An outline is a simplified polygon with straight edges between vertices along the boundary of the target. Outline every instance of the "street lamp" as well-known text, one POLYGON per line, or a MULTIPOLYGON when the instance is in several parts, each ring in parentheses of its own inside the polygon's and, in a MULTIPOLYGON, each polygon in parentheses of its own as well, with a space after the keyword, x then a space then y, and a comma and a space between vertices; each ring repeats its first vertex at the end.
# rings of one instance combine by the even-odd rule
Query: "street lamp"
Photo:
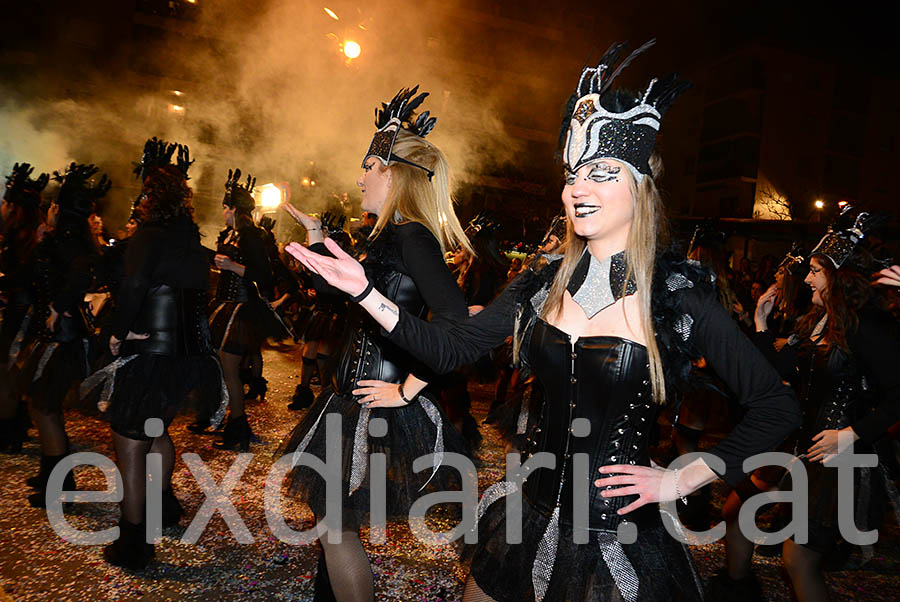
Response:
POLYGON ((343 46, 343 51, 345 55, 348 59, 354 59, 360 56, 361 50, 360 46, 357 42, 350 40, 346 40, 343 46))
POLYGON ((816 209, 821 210, 823 209, 825 204, 823 200, 819 199, 816 199, 814 203, 816 209))

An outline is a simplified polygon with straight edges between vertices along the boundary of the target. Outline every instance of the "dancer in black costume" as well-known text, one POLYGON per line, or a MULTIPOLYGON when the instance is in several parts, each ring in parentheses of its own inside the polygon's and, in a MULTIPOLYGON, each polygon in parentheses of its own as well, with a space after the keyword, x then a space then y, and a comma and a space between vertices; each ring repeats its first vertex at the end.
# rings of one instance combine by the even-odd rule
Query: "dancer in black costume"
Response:
POLYGON ((289 336, 290 332, 268 303, 274 295, 274 278, 267 251, 264 231, 255 224, 252 217, 255 202, 251 194, 256 182, 249 174, 245 184, 240 183, 241 170, 229 171, 223 209, 226 228, 219 235, 214 261, 220 272, 215 298, 210 309, 210 327, 214 345, 218 350, 229 393, 229 416, 223 434, 223 441, 214 445, 222 449, 247 451, 253 434, 246 415, 243 385, 240 378, 240 368, 243 356, 255 352, 267 336, 289 336))
MULTIPOLYGON (((865 213, 855 214, 848 205, 835 225, 810 254, 809 272, 805 280, 813 292, 811 309, 800 318, 786 345, 778 345, 767 321, 774 303, 761 301, 756 311, 756 342, 785 379, 794 380, 803 413, 803 426, 787 443, 785 451, 801 458, 809 480, 809 540, 801 545, 790 539, 783 544, 783 558, 799 601, 828 600, 828 589, 821 570, 823 559, 841 538, 838 528, 838 470, 825 464, 830 457, 850 448, 857 454, 877 453, 883 458, 878 467, 855 468, 853 485, 855 521, 858 529, 865 531, 878 528, 886 499, 890 498, 896 506, 900 500, 885 469, 892 452, 887 432, 900 418, 900 338, 891 317, 875 308, 868 276, 878 268, 864 239, 880 218, 865 213)), ((727 530, 726 545, 728 569, 712 583, 714 599, 735 599, 741 592, 754 589, 750 569, 754 544, 745 538, 735 520, 741 501, 772 487, 791 489, 790 479, 779 484, 783 471, 754 472, 754 480, 746 479, 730 497, 726 505, 727 530)))
MULTIPOLYGON (((307 452, 324 459, 326 446, 325 421, 327 414, 340 413, 343 427, 342 542, 338 545, 320 537, 335 596, 341 602, 374 600, 373 574, 357 532, 369 511, 368 452, 387 454, 387 516, 406 518, 411 504, 425 486, 446 490, 457 471, 440 467, 414 474, 412 460, 427 453, 462 452, 462 440, 444 418, 428 386, 432 374, 407 353, 386 341, 377 324, 355 305, 348 318, 333 379, 282 447, 284 452, 307 452), (376 438, 368 433, 368 423, 375 418, 387 420, 387 433, 376 438)), ((428 94, 416 95, 418 88, 400 91, 392 101, 376 112, 378 129, 363 162, 364 172, 357 182, 363 191, 362 209, 379 214, 363 264, 366 273, 396 303, 420 318, 431 312, 433 322, 447 325, 466 317, 466 304, 443 259, 445 249, 469 244, 454 213, 449 190, 449 169, 441 151, 424 139, 436 121, 426 111, 416 118, 413 112, 428 94)), ((315 512, 318 519, 325 517, 325 484, 317 474, 303 467, 294 470, 290 489, 315 512)), ((323 246, 319 222, 286 204, 285 208, 309 231, 312 253, 329 253, 323 246)), ((332 239, 325 239, 330 252, 341 248, 332 239)))
POLYGON ((109 563, 135 570, 143 569, 154 556, 154 546, 146 542, 145 510, 147 495, 147 454, 161 454, 162 526, 173 526, 179 520, 183 510, 170 485, 175 463, 175 447, 166 429, 178 411, 190 401, 196 402, 199 415, 212 416, 214 426, 223 419, 227 400, 222 373, 211 343, 205 312, 209 274, 208 254, 200 242, 199 230, 192 216, 192 192, 186 181, 190 162, 187 147, 153 139, 146 144, 142 165, 142 193, 136 211, 142 224, 131 238, 125 258, 125 275, 117 295, 109 345, 112 355, 119 358, 81 383, 82 394, 103 384, 100 405, 111 425, 119 469, 124 486, 118 539, 103 551, 109 563), (178 147, 177 165, 168 163, 178 147))
POLYGON ((473 561, 464 599, 471 601, 494 600, 699 600, 701 591, 687 549, 665 532, 654 502, 677 500, 718 477, 699 459, 681 469, 669 470, 649 465, 648 434, 660 406, 689 373, 690 359, 702 355, 737 394, 747 413, 741 423, 709 453, 725 463, 721 477, 734 484, 744 476, 740 466, 746 457, 775 447, 800 420, 793 395, 718 303, 707 274, 680 259, 657 253, 657 235, 663 208, 654 182, 662 167, 652 151, 661 114, 685 87, 672 76, 654 80, 641 96, 610 90, 614 64, 623 47, 614 45, 596 68, 585 69, 572 101, 565 151, 566 183, 562 196, 569 223, 565 258, 525 272, 483 311, 451 329, 423 321, 371 288, 363 269, 344 254, 329 260, 292 245, 288 249, 334 285, 362 299, 360 303, 390 334, 389 341, 409 350, 437 370, 446 371, 470 361, 515 333, 519 360, 534 371, 544 393, 544 404, 528 452, 552 452, 557 468, 536 470, 524 485, 522 544, 506 543, 506 505, 496 499, 515 488, 513 481, 494 485, 482 500, 477 543, 466 555, 473 561), (589 543, 573 543, 573 495, 585 496, 589 505, 589 543), (621 544, 615 534, 624 522, 637 523, 636 542, 621 544), (588 454, 590 474, 576 478, 572 466, 577 454, 588 454), (605 473, 619 473, 599 479, 591 488, 588 480, 605 473))
MULTIPOLYGON (((94 166, 71 163, 64 173, 54 172, 54 178, 62 183, 57 198, 48 211, 48 225, 53 229, 39 244, 35 252, 35 266, 33 270, 35 296, 26 342, 16 360, 17 380, 29 399, 31 414, 39 433, 42 453, 39 474, 27 482, 37 490, 28 499, 34 507, 44 507, 47 481, 54 467, 70 451, 64 423, 63 402, 70 388, 88 373, 88 329, 81 312, 84 295, 91 287, 94 264, 97 258, 87 219, 92 212, 96 201, 105 195, 112 183, 104 176, 95 184, 92 179, 99 169, 94 166)), ((74 478, 71 472, 66 476, 64 489, 74 489, 74 478)))
POLYGON ((0 210, 0 275, 0 290, 7 299, 0 328, 0 373, 3 377, 0 381, 0 451, 20 452, 25 435, 25 423, 24 404, 20 403, 21 392, 11 386, 11 379, 7 376, 8 366, 7 362, 15 359, 22 343, 19 332, 26 328, 31 317, 28 312, 33 296, 31 273, 33 253, 37 244, 37 229, 41 221, 40 201, 41 192, 49 181, 49 174, 41 174, 35 179, 30 178, 34 168, 28 163, 16 164, 6 180, 6 187, 0 210))

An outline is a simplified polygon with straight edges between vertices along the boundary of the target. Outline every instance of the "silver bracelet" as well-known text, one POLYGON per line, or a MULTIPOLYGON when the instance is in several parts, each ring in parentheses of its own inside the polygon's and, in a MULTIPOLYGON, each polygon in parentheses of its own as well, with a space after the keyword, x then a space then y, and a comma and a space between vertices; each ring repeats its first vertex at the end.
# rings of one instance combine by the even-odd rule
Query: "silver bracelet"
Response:
POLYGON ((687 496, 683 495, 680 489, 678 482, 678 470, 676 467, 674 470, 674 485, 676 494, 683 504, 687 505, 687 496))

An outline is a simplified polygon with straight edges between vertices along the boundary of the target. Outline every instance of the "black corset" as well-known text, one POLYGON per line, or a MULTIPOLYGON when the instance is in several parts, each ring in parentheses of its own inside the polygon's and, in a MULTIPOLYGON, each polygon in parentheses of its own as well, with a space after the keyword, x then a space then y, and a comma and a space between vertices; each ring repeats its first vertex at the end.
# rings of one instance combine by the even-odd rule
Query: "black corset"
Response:
POLYGON ((211 352, 210 336, 205 311, 206 290, 172 288, 163 284, 149 289, 133 331, 151 334, 148 339, 123 342, 122 356, 138 353, 183 356, 203 355, 211 352))
MULTIPOLYGON (((238 302, 245 303, 251 298, 247 284, 243 277, 230 270, 220 270, 215 298, 220 302, 238 302)), ((244 258, 238 246, 234 244, 218 244, 217 253, 225 255, 238 264, 245 264, 244 258)))
MULTIPOLYGON (((396 383, 402 382, 410 372, 411 359, 408 353, 385 339, 381 334, 381 327, 355 303, 349 310, 347 327, 342 342, 338 366, 334 376, 334 390, 339 394, 349 394, 356 386, 356 381, 370 379, 396 383)), ((424 318, 428 310, 411 276, 395 270, 380 275, 375 285, 386 297, 414 316, 424 318)))
POLYGON ((560 499, 560 523, 573 524, 573 496, 587 497, 590 529, 615 530, 623 519, 643 524, 656 520, 658 513, 655 505, 646 506, 621 518, 615 512, 634 500, 636 496, 603 498, 592 482, 599 477, 598 467, 611 464, 650 465, 648 449, 650 431, 657 418, 658 408, 652 401, 647 352, 644 346, 618 337, 608 336, 581 337, 572 348, 568 334, 538 319, 529 342, 529 357, 545 400, 540 417, 529 438, 527 455, 548 451, 556 457, 556 469, 541 468, 530 472, 523 490, 531 504, 549 517, 560 499), (591 431, 585 436, 573 436, 572 421, 580 418, 589 421, 591 431), (588 470, 573 477, 573 461, 577 454, 586 454, 588 470))

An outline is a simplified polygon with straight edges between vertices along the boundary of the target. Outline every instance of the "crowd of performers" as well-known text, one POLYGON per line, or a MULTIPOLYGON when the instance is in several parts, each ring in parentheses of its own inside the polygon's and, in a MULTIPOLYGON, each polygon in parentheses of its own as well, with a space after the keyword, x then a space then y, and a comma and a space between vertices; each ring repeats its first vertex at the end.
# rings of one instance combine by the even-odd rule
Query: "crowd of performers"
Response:
MULTIPOLYGON (((568 106, 560 137, 565 180, 562 215, 551 224, 537 253, 512 263, 498 250, 495 222, 480 214, 465 229, 456 218, 450 191, 450 168, 442 152, 427 139, 437 118, 418 110, 428 94, 405 88, 376 111, 376 131, 361 166, 362 222, 352 238, 341 216, 307 214, 286 203, 282 207, 306 232, 307 240, 278 249, 271 219, 254 221, 254 178, 229 170, 223 202, 223 228, 213 250, 203 246, 193 214, 188 147, 152 138, 135 170, 141 186, 124 239, 107 246, 96 211, 111 182, 93 165, 72 164, 54 175, 59 190, 46 210, 41 195, 51 177, 19 163, 8 177, 2 208, 2 296, 0 422, 3 452, 20 453, 30 424, 36 428, 42 454, 27 501, 45 508, 49 474, 70 452, 63 407, 95 408, 109 423, 124 488, 117 540, 103 550, 108 563, 139 571, 154 560, 146 534, 146 455, 161 454, 163 527, 178 524, 184 511, 171 485, 176 453, 167 429, 178 412, 190 408, 196 415, 191 432, 221 435, 218 449, 247 451, 255 440, 245 401, 267 394, 260 348, 266 339, 292 339, 302 345, 299 385, 285 410, 305 412, 280 444, 278 455, 304 452, 325 460, 327 416, 342 416, 342 514, 339 543, 323 535, 316 581, 317 600, 374 600, 374 577, 359 534, 370 517, 370 453, 386 457, 387 518, 405 520, 422 492, 459 489, 459 473, 440 461, 450 453, 476 456, 481 434, 470 412, 469 381, 493 374, 497 391, 487 419, 524 461, 548 451, 556 462, 491 485, 478 507, 478 542, 464 546, 465 600, 700 600, 705 590, 685 545, 668 534, 657 504, 676 501, 685 526, 709 527, 708 484, 720 478, 731 488, 725 507, 727 564, 706 586, 708 599, 751 600, 762 596, 751 573, 754 544, 737 525, 740 506, 758 492, 792 488, 787 469, 768 466, 746 475, 743 460, 765 451, 784 450, 801 460, 809 478, 808 540, 785 540, 781 554, 798 600, 828 599, 822 566, 840 547, 837 471, 824 464, 840 452, 877 453, 879 464, 854 471, 855 521, 860 530, 877 528, 890 502, 900 503, 890 472, 896 451, 891 431, 900 418, 900 352, 895 305, 900 269, 881 260, 871 241, 881 218, 847 208, 815 247, 757 267, 728 265, 723 235, 713 224, 698 228, 686 256, 669 244, 658 182, 663 166, 654 146, 663 114, 688 85, 672 75, 654 79, 637 95, 612 85, 621 69, 653 44, 648 43, 624 58, 624 46, 614 44, 595 67, 584 68, 568 106), (708 454, 676 469, 658 455, 660 412, 669 412, 677 454, 703 449, 708 454), (714 445, 700 445, 716 404, 730 405, 728 433, 714 445), (509 542, 504 496, 522 492, 522 542, 509 542), (586 523, 575 514, 573 501, 581 495, 588 505, 586 523), (431 453, 431 468, 414 472, 413 460, 431 453)), ((321 519, 326 515, 326 486, 318 472, 296 465, 285 486, 321 519)), ((70 470, 64 489, 78 487, 70 470)))

